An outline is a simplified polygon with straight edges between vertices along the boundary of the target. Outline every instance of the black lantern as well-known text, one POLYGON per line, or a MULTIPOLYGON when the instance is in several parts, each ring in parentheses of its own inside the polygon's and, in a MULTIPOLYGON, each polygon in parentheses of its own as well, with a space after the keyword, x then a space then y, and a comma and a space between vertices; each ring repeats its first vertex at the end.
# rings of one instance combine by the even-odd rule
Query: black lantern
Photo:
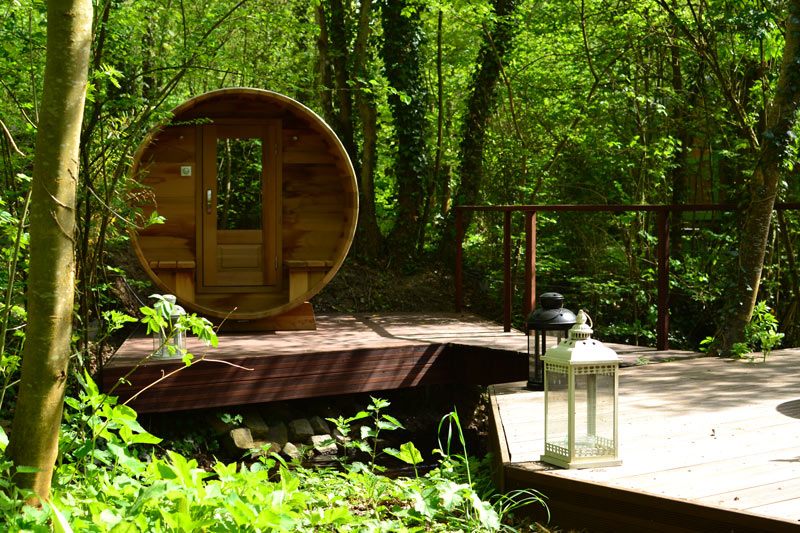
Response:
POLYGON ((556 344, 566 336, 566 332, 576 323, 576 315, 571 311, 563 307, 563 297, 560 293, 548 292, 539 296, 542 307, 532 311, 526 319, 526 334, 528 338, 529 375, 527 387, 529 390, 544 391, 543 366, 541 359, 548 347, 547 336, 548 332, 555 333, 556 339, 551 342, 556 344), (534 334, 534 351, 531 355, 530 344, 531 330, 534 334))

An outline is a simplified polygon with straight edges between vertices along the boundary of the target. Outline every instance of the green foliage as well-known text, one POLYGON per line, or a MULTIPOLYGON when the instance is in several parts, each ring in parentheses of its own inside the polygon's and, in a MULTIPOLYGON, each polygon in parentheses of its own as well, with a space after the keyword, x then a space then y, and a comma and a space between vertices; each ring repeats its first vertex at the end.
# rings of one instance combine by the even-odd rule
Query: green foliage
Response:
MULTIPOLYGON (((375 473, 374 451, 369 464, 356 462, 339 471, 327 469, 316 471, 285 463, 279 456, 266 457, 253 465, 216 463, 210 471, 199 468, 196 461, 170 449, 161 454, 150 446, 160 441, 142 429, 133 410, 117 404, 115 398, 101 394, 88 376, 82 377, 79 397, 69 398, 51 502, 40 510, 22 505, 25 495, 15 488, 10 462, 0 458, 0 519, 19 530, 50 531, 51 523, 57 531, 258 531, 388 531, 397 532, 428 531, 513 531, 501 522, 504 515, 523 505, 544 503, 536 493, 499 497, 489 492, 488 464, 467 459, 457 415, 452 414, 447 447, 455 429, 464 454, 451 455, 443 451, 439 467, 420 477, 391 479, 375 473)), ((374 398, 368 410, 335 422, 346 433, 350 423, 369 418, 374 423, 362 432, 373 444, 382 430, 398 429, 399 421, 381 411, 390 405, 387 401, 374 398)), ((411 442, 389 453, 414 466, 422 462, 422 455, 411 442)))
MULTIPOLYGON (((764 301, 759 301, 756 305, 752 317, 745 330, 745 341, 734 343, 731 350, 731 356, 735 358, 745 358, 754 359, 748 354, 761 350, 764 362, 774 347, 779 345, 785 334, 778 332, 778 320, 764 301)), ((713 354, 717 347, 717 339, 713 336, 709 336, 699 343, 701 351, 713 354)))
POLYGON ((361 439, 353 439, 350 435, 352 431, 352 423, 358 420, 364 419, 369 417, 369 413, 365 411, 359 411, 356 415, 349 417, 340 416, 336 418, 328 418, 326 419, 335 425, 337 430, 342 436, 342 443, 343 453, 342 460, 345 465, 347 463, 350 450, 359 450, 365 453, 373 453, 373 447, 361 439))
POLYGON ((761 301, 756 304, 752 318, 746 329, 747 338, 754 347, 761 350, 763 354, 764 362, 774 347, 779 345, 785 334, 777 332, 778 326, 778 320, 767 305, 765 301, 761 301))
MULTIPOLYGON (((199 317, 196 313, 186 314, 175 304, 163 295, 155 294, 149 296, 157 300, 153 307, 139 307, 143 317, 140 321, 146 325, 147 334, 153 334, 158 332, 162 339, 170 339, 181 333, 190 331, 208 346, 216 347, 218 343, 218 338, 211 322, 203 317, 199 317)), ((166 342, 163 347, 167 347, 170 357, 180 355, 187 365, 191 362, 194 356, 182 348, 178 348, 174 343, 166 342), (181 353, 176 353, 180 349, 181 353)))
POLYGON ((243 420, 243 416, 240 414, 231 414, 226 412, 222 412, 217 414, 223 423, 237 425, 241 424, 243 420))
POLYGON ((386 448, 384 451, 388 454, 404 462, 413 466, 415 471, 415 475, 418 477, 417 465, 423 462, 423 458, 421 452, 416 448, 412 442, 408 442, 401 445, 400 450, 398 450, 391 448, 386 448))

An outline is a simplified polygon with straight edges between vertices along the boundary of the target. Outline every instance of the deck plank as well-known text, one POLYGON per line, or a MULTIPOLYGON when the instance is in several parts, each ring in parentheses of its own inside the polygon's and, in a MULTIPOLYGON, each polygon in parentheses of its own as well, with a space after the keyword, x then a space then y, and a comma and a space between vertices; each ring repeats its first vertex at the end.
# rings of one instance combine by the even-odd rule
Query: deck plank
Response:
POLYGON ((796 521, 797 519, 797 512, 800 507, 800 498, 794 498, 792 499, 786 500, 762 506, 750 508, 748 511, 760 514, 796 521))
POLYGON ((597 491, 615 488, 646 499, 668 498, 676 509, 690 503, 718 510, 717 519, 736 521, 725 512, 736 512, 757 522, 759 514, 764 517, 764 531, 791 524, 800 527, 800 373, 800 349, 774 351, 766 363, 702 358, 690 358, 678 361, 620 369, 620 456, 624 463, 620 467, 573 470, 555 469, 538 462, 544 447, 544 418, 543 393, 526 391, 522 382, 491 386, 491 399, 496 405, 496 424, 503 426, 508 461, 503 468, 514 468, 514 479, 547 486, 551 479, 562 479, 568 483, 587 483, 597 491))
POLYGON ((360 392, 376 391, 425 385, 456 383, 486 384, 520 380, 527 376, 527 357, 517 350, 525 348, 525 336, 520 332, 504 333, 501 325, 464 313, 425 315, 401 313, 395 314, 324 315, 317 317, 317 331, 233 333, 219 335, 219 347, 209 349, 195 338, 188 339, 187 348, 196 358, 189 368, 179 361, 146 359, 153 347, 152 339, 141 334, 130 337, 105 366, 102 375, 102 389, 109 392, 124 376, 127 382, 116 387, 113 392, 124 402, 146 388, 130 405, 140 412, 170 411, 360 392))
POLYGON ((700 503, 705 503, 738 509, 749 510, 756 513, 758 508, 783 502, 776 502, 776 498, 781 498, 784 493, 789 495, 786 500, 793 500, 792 496, 800 492, 800 477, 793 474, 787 479, 761 485, 755 485, 745 489, 733 490, 696 499, 700 503))

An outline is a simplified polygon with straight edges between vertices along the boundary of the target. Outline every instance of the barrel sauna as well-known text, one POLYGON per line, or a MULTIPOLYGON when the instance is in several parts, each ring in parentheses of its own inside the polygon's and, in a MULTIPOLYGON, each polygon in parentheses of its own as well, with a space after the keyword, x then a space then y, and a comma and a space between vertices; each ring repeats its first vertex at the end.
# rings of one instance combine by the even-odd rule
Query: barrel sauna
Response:
POLYGON ((174 109, 170 121, 151 132, 136 152, 132 173, 143 186, 142 216, 146 220, 154 210, 165 221, 134 232, 132 244, 146 272, 162 291, 175 294, 182 306, 218 322, 223 319, 233 329, 313 329, 313 311, 307 302, 331 280, 344 260, 352 242, 357 222, 358 194, 353 167, 340 140, 317 114, 291 98, 266 90, 239 88, 213 91, 193 98, 174 109))

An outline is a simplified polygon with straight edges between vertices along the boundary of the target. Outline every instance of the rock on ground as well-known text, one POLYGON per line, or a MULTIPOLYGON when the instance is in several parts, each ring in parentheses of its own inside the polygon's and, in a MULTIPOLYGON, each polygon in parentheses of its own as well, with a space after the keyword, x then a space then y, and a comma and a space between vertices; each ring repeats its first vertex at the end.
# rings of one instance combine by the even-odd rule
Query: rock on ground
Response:
POLYGON ((313 430, 315 435, 327 435, 331 433, 330 428, 328 424, 325 420, 318 416, 314 416, 309 419, 309 422, 313 430))
POLYGON ((293 442, 306 442, 310 437, 314 435, 314 431, 307 419, 301 418, 290 421, 288 425, 288 432, 289 440, 293 442))
POLYGON ((323 435, 315 435, 311 437, 309 442, 316 455, 336 455, 338 451, 336 444, 331 436, 327 434, 323 435))
POLYGON ((254 439, 269 440, 269 427, 265 422, 261 415, 255 409, 249 409, 243 412, 243 425, 249 429, 254 439))

